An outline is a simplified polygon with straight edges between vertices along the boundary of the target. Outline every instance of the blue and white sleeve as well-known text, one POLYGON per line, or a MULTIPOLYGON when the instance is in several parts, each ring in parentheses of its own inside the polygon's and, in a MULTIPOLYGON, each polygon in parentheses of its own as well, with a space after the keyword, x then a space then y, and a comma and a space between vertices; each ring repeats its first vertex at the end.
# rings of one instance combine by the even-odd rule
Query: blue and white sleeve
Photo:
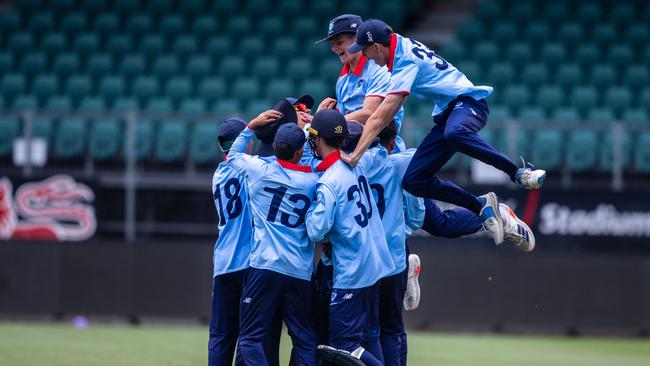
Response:
POLYGON ((316 200, 312 202, 311 206, 307 213, 305 220, 308 236, 314 243, 324 239, 333 227, 336 215, 336 207, 337 203, 336 196, 331 190, 330 188, 323 184, 319 184, 316 193, 316 200))
POLYGON ((425 216, 425 207, 423 198, 416 197, 409 193, 405 191, 403 193, 403 202, 405 219, 405 223, 408 229, 407 231, 410 235, 410 232, 417 230, 421 228, 423 224, 425 216))
POLYGON ((390 84, 390 74, 385 67, 376 67, 373 72, 366 81, 365 88, 366 86, 365 95, 366 98, 372 96, 385 98, 390 84))
POLYGON ((255 131, 249 128, 245 128, 238 136, 231 147, 227 157, 228 160, 234 169, 241 174, 248 177, 251 182, 256 181, 259 176, 263 175, 264 167, 267 164, 262 160, 256 157, 248 155, 246 151, 255 131))
POLYGON ((413 84, 417 76, 419 70, 417 65, 413 61, 406 58, 403 58, 398 64, 394 66, 390 79, 390 83, 386 94, 398 94, 409 95, 413 84))

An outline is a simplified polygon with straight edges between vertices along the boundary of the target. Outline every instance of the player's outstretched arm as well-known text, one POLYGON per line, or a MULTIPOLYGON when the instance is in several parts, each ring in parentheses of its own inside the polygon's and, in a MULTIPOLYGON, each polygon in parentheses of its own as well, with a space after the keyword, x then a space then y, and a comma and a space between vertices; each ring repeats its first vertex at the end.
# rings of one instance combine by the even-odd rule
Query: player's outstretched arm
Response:
POLYGON ((242 131, 235 140, 227 156, 228 160, 237 171, 241 174, 248 175, 253 167, 259 168, 264 162, 260 159, 247 155, 246 151, 250 142, 253 137, 255 128, 268 124, 276 120, 282 116, 282 113, 272 110, 264 112, 250 122, 249 121, 248 127, 243 130, 242 131))
POLYGON ((366 123, 373 113, 381 105, 383 98, 379 96, 368 96, 364 98, 363 107, 356 111, 346 114, 345 117, 347 121, 356 121, 360 123, 365 125, 366 123))
POLYGON ((403 104, 406 100, 406 95, 399 93, 395 93, 387 95, 387 96, 373 114, 369 118, 366 123, 361 137, 354 152, 350 155, 342 154, 340 158, 352 166, 356 165, 361 157, 379 134, 394 118, 403 104))

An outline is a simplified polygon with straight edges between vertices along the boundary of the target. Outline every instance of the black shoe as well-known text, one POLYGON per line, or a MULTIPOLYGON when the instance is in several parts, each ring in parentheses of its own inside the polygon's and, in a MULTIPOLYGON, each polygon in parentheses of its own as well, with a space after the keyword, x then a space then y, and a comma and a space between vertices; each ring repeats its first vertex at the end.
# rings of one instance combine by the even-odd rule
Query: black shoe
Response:
POLYGON ((340 366, 365 366, 365 364, 359 359, 353 356, 349 351, 341 350, 325 345, 319 345, 317 348, 319 354, 326 360, 340 366))

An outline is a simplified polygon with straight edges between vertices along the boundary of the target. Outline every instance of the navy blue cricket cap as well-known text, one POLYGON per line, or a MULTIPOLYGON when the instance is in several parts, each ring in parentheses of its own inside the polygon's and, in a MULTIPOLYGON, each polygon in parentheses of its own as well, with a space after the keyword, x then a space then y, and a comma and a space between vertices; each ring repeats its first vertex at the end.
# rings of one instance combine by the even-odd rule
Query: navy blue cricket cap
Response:
POLYGON ((348 121, 347 125, 349 133, 348 137, 345 140, 343 145, 340 149, 349 154, 355 150, 359 140, 363 132, 363 128, 364 126, 360 123, 356 121, 348 121))
POLYGON ((298 104, 304 104, 308 109, 312 108, 314 104, 314 100, 312 96, 308 95, 304 95, 297 99, 293 97, 290 97, 284 98, 288 101, 294 106, 298 104))
POLYGON ((234 118, 229 118, 222 122, 220 126, 219 125, 218 137, 217 137, 220 147, 223 152, 227 151, 230 147, 228 142, 232 142, 236 139, 240 132, 246 128, 246 123, 242 119, 233 117, 234 118))
POLYGON ((275 147, 283 143, 287 144, 291 149, 291 151, 295 152, 303 146, 305 142, 305 134, 303 130, 296 124, 288 123, 289 124, 284 124, 279 127, 274 139, 273 144, 275 147))
POLYGON ((347 123, 344 116, 339 111, 332 109, 325 109, 316 113, 313 118, 311 125, 308 129, 309 133, 316 136, 320 136, 326 138, 331 138, 340 137, 347 138, 349 132, 347 123))
POLYGON ((361 51, 365 48, 375 43, 384 43, 389 41, 392 33, 390 26, 389 26, 381 20, 371 19, 362 23, 358 28, 356 35, 356 41, 347 48, 348 53, 356 53, 361 51))
POLYGON ((332 19, 329 23, 328 33, 327 37, 316 42, 316 44, 327 41, 341 34, 345 33, 349 33, 356 34, 358 28, 363 22, 360 16, 351 14, 343 14, 332 19))
POLYGON ((257 154, 261 156, 270 156, 274 154, 272 143, 273 143, 276 132, 281 125, 288 123, 297 124, 297 114, 292 104, 286 99, 280 99, 275 103, 271 109, 279 112, 284 115, 276 121, 261 127, 255 129, 256 136, 260 141, 257 151, 257 154))

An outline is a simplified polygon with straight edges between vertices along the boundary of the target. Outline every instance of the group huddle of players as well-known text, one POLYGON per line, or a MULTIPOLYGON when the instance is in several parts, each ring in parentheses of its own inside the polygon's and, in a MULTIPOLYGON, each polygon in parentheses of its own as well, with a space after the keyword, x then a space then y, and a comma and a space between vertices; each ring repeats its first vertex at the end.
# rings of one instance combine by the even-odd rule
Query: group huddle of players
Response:
POLYGON ((507 240, 528 253, 536 247, 531 229, 491 192, 478 197, 435 175, 457 151, 491 165, 508 174, 513 182, 528 189, 540 188, 546 172, 536 169, 529 163, 520 168, 477 135, 486 124, 489 111, 485 99, 493 92, 491 87, 473 85, 458 69, 417 41, 402 37, 380 20, 362 21, 359 16, 347 14, 332 19, 325 40, 344 65, 336 85, 336 99, 328 98, 319 103, 316 114, 310 113, 315 101, 309 96, 283 99, 248 123, 234 117, 220 124, 219 146, 227 156, 214 172, 212 190, 219 217, 220 234, 214 249, 214 272, 209 347, 209 365, 238 365, 277 365, 280 334, 283 321, 292 339, 291 365, 406 365, 408 345, 401 312, 415 309, 419 301, 419 257, 409 253, 406 240, 414 230, 422 229, 433 235, 453 238, 486 230, 498 245, 507 240), (407 149, 399 136, 404 104, 409 94, 432 101, 433 127, 417 149, 407 149), (452 203, 458 208, 441 211, 433 200, 452 203), (323 244, 318 265, 314 267, 315 243, 323 244), (255 135, 260 143, 253 155, 255 135))

